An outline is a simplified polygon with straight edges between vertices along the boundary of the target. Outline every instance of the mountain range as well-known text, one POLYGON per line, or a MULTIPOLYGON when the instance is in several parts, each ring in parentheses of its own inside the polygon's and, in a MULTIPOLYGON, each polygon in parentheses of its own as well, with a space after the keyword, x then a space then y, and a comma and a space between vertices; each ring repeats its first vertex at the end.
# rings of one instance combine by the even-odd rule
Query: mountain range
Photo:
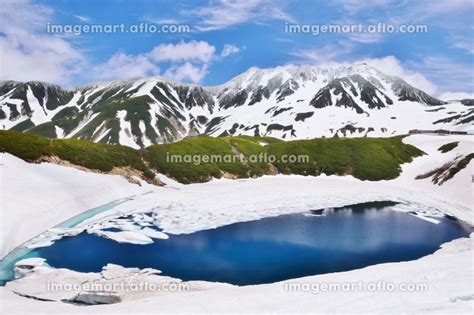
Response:
POLYGON ((71 89, 48 83, 34 81, 28 82, 0 81, 0 128, 28 132, 54 138, 77 138, 98 142, 125 145, 136 148, 145 147, 152 144, 175 142, 187 136, 202 134, 213 136, 242 135, 269 136, 287 140, 321 137, 352 137, 357 136, 386 137, 406 133, 411 129, 435 129, 466 130, 471 128, 474 120, 473 100, 442 101, 414 87, 398 77, 385 74, 365 64, 358 64, 347 67, 327 68, 312 66, 287 66, 268 69, 252 68, 222 85, 209 87, 178 82, 162 77, 156 77, 88 84, 71 89))

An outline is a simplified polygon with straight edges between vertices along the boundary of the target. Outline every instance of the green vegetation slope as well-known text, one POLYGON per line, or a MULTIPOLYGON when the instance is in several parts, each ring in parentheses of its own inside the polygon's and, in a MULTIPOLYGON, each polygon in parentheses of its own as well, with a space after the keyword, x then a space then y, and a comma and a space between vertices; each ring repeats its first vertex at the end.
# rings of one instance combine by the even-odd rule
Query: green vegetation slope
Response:
POLYGON ((146 180, 154 177, 153 171, 162 173, 183 183, 205 182, 213 178, 227 177, 232 178, 244 178, 276 173, 310 175, 350 175, 363 180, 380 180, 396 178, 400 173, 400 165, 424 153, 413 146, 404 144, 401 137, 385 138, 325 138, 308 140, 284 141, 272 138, 243 136, 214 138, 206 136, 190 137, 175 143, 154 145, 139 151, 125 146, 96 143, 74 139, 50 139, 35 135, 11 131, 0 131, 0 152, 7 152, 30 162, 39 162, 43 157, 56 156, 71 163, 94 170, 109 172, 115 167, 129 167, 140 172, 146 180))

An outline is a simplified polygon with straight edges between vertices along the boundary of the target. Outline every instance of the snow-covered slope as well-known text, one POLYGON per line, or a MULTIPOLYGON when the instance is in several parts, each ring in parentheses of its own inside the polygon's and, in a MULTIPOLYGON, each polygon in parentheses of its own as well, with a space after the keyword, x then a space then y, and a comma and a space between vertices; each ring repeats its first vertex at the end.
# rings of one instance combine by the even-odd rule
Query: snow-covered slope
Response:
POLYGON ((174 142, 188 135, 205 134, 215 136, 244 134, 249 135, 271 136, 283 139, 299 139, 319 137, 388 136, 407 133, 411 129, 438 129, 461 130, 472 129, 474 111, 469 100, 446 102, 434 98, 397 77, 387 75, 365 64, 359 64, 348 67, 324 68, 309 66, 289 66, 266 69, 252 68, 221 86, 208 87, 186 84, 159 77, 122 81, 103 82, 86 85, 70 90, 44 83, 4 81, 0 83, 0 128, 31 132, 54 138, 78 138, 107 143, 118 143, 138 148, 157 143, 174 142))
POLYGON ((1 202, 0 223, 0 260, 15 247, 44 231, 45 226, 49 228, 62 222, 88 209, 100 206, 109 202, 139 193, 143 193, 155 187, 144 183, 140 186, 131 184, 121 176, 91 173, 68 167, 47 163, 38 164, 28 163, 14 156, 4 153, 0 153, 0 198, 1 202))

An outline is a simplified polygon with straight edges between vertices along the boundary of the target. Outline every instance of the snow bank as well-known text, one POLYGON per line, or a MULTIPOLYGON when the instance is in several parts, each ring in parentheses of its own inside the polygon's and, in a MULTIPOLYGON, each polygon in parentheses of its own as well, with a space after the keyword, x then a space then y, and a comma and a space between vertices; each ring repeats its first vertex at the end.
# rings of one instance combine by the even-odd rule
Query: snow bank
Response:
POLYGON ((110 304, 156 296, 172 292, 176 294, 182 292, 200 291, 218 287, 223 288, 232 287, 231 285, 222 283, 212 283, 200 281, 190 281, 184 282, 179 279, 161 275, 159 270, 148 268, 143 269, 133 268, 127 268, 113 264, 107 264, 100 273, 83 273, 65 269, 56 269, 33 261, 29 266, 27 260, 22 260, 21 265, 24 271, 22 277, 6 284, 5 289, 21 295, 45 301, 93 304, 110 304))
POLYGON ((84 211, 124 197, 144 192, 155 188, 146 184, 141 186, 130 184, 120 176, 99 174, 86 172, 71 168, 47 163, 37 164, 28 163, 9 154, 0 153, 0 198, 1 202, 0 258, 2 258, 15 247, 27 241, 42 232, 84 211))
POLYGON ((397 187, 408 187, 419 193, 428 194, 434 198, 443 199, 447 202, 460 205, 470 210, 468 213, 458 212, 452 214, 460 217, 469 222, 474 223, 472 208, 474 203, 474 188, 473 184, 474 168, 474 160, 471 160, 467 167, 458 173, 451 179, 440 185, 435 185, 431 182, 431 178, 413 180, 416 176, 424 174, 432 170, 440 167, 444 164, 453 160, 458 156, 464 156, 474 152, 474 136, 446 136, 424 135, 414 135, 404 138, 403 142, 417 147, 428 154, 417 158, 411 163, 402 164, 402 176, 390 182, 397 187), (459 142, 458 146, 449 152, 443 153, 437 150, 441 146, 453 142, 459 142))

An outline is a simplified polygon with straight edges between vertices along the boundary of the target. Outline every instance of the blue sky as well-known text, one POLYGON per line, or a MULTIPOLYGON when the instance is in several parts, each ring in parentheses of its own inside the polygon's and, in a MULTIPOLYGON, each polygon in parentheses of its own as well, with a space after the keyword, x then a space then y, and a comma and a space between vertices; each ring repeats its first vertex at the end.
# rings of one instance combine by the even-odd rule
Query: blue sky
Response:
POLYGON ((312 64, 326 66, 366 62, 390 74, 401 76, 411 83, 435 95, 454 93, 472 93, 474 89, 473 59, 474 49, 474 2, 467 0, 433 1, 383 0, 276 1, 262 0, 232 1, 228 0, 198 1, 104 0, 100 1, 60 0, 3 0, 0 9, 0 42, 1 60, 0 79, 41 80, 72 86, 93 81, 157 75, 162 75, 182 81, 211 85, 220 84, 254 66, 264 68, 290 64, 312 64), (132 24, 147 23, 160 27, 164 24, 187 25, 191 32, 176 34, 163 33, 147 34, 126 33, 104 34, 51 34, 46 32, 46 24, 132 24), (342 25, 363 23, 364 27, 381 23, 398 28, 402 25, 426 25, 428 32, 408 34, 402 33, 336 33, 315 35, 307 33, 285 33, 285 23, 303 25, 316 25, 333 24, 342 25))

